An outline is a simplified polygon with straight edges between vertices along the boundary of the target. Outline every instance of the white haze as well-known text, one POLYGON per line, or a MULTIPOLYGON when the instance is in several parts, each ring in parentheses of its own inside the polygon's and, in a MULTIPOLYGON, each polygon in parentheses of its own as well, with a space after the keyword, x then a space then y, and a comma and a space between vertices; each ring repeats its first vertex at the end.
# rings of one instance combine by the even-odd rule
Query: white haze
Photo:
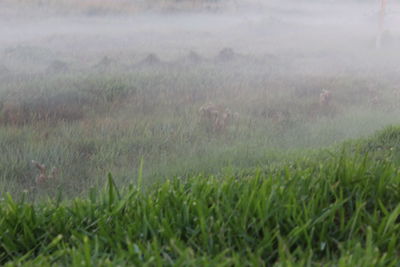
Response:
POLYGON ((308 149, 326 147, 354 138, 366 136, 390 124, 399 124, 400 96, 400 0, 389 0, 380 49, 376 47, 379 19, 379 1, 277 0, 214 0, 228 5, 214 10, 152 10, 105 12, 88 12, 80 8, 59 8, 58 3, 117 2, 211 2, 206 0, 18 0, 18 5, 11 0, 0 0, 0 104, 1 150, 0 165, 8 177, 4 184, 7 191, 21 181, 21 189, 32 183, 38 171, 28 164, 33 160, 62 170, 61 186, 72 194, 96 184, 108 172, 128 181, 144 159, 144 175, 146 182, 163 177, 183 176, 201 172, 214 173, 226 167, 245 168, 267 164, 274 156, 273 150, 308 149), (213 120, 199 111, 209 103, 222 107, 213 120), (28 4, 30 2, 52 2, 53 6, 28 4), (331 97, 329 101, 321 101, 321 92, 331 97), (228 51, 229 60, 223 59, 221 51, 228 51))
POLYGON ((232 5, 226 11, 194 13, 149 13, 145 12, 119 15, 87 16, 76 13, 63 14, 59 12, 44 11, 40 8, 20 11, 12 6, 3 4, 0 8, 0 52, 18 46, 29 46, 45 48, 61 59, 66 59, 77 66, 83 66, 98 61, 99 57, 106 55, 123 61, 136 60, 148 53, 156 53, 162 60, 173 60, 193 50, 206 57, 212 57, 225 47, 230 47, 239 53, 256 57, 270 55, 293 61, 298 70, 313 73, 382 68, 396 71, 400 68, 397 63, 400 55, 400 1, 389 1, 385 25, 385 31, 390 40, 379 50, 375 49, 375 39, 378 29, 378 17, 379 5, 377 0, 366 3, 355 3, 328 1, 292 1, 266 1, 262 3, 246 1, 232 5))

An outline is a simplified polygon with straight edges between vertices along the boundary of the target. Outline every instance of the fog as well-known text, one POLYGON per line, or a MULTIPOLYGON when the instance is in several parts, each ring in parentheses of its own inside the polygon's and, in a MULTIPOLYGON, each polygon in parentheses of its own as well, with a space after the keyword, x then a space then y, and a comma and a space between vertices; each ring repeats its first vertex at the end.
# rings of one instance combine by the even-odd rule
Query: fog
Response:
POLYGON ((375 1, 356 3, 329 1, 285 1, 266 1, 262 4, 252 1, 244 1, 216 11, 178 12, 145 11, 131 13, 88 15, 79 11, 65 13, 42 7, 35 7, 20 10, 3 4, 0 25, 0 50, 20 46, 31 46, 45 48, 61 58, 67 58, 76 63, 83 64, 95 60, 102 54, 123 59, 128 55, 130 60, 148 53, 156 53, 165 60, 172 60, 192 50, 212 58, 222 47, 230 47, 239 53, 258 57, 266 54, 294 60, 301 60, 302 68, 318 71, 326 69, 335 70, 345 67, 362 68, 374 66, 373 61, 379 61, 389 53, 390 60, 399 56, 400 12, 399 1, 390 1, 385 21, 385 31, 387 38, 378 56, 375 47, 375 40, 378 30, 379 3, 375 1))

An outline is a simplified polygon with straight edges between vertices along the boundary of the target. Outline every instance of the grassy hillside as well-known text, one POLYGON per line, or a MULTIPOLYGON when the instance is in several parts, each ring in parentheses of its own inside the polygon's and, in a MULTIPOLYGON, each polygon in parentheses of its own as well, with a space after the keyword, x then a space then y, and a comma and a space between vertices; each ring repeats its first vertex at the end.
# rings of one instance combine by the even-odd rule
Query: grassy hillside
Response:
POLYGON ((117 189, 110 175, 106 188, 100 192, 92 190, 87 197, 77 198, 67 202, 55 199, 37 205, 21 201, 15 201, 9 195, 3 199, 0 208, 0 262, 9 266, 55 265, 96 266, 136 265, 157 266, 174 265, 185 266, 214 265, 229 266, 322 266, 395 266, 400 259, 398 253, 400 246, 397 238, 400 234, 400 176, 397 164, 389 154, 381 159, 374 158, 375 149, 384 138, 396 143, 400 133, 397 128, 389 128, 370 139, 350 142, 354 152, 333 153, 325 151, 284 163, 270 165, 264 168, 244 171, 240 174, 217 178, 210 176, 194 176, 187 179, 171 179, 146 189, 141 188, 141 178, 138 185, 117 189), (371 154, 359 153, 367 149, 371 154))

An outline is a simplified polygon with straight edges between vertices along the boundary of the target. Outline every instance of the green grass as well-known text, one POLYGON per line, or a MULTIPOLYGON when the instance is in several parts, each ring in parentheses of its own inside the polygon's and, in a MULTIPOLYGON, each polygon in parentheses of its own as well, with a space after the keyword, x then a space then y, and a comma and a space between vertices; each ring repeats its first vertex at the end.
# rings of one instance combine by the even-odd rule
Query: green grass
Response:
POLYGON ((258 266, 385 266, 396 265, 399 260, 399 203, 400 130, 395 125, 373 134, 384 126, 399 123, 398 75, 395 71, 347 72, 332 74, 305 74, 289 65, 301 56, 279 60, 267 56, 258 58, 234 54, 232 60, 221 62, 215 54, 204 54, 205 60, 198 63, 172 58, 167 62, 137 65, 146 55, 133 55, 126 51, 110 65, 95 66, 104 55, 93 56, 93 62, 83 61, 78 55, 58 62, 66 68, 50 69, 59 58, 51 49, 28 45, 11 47, 5 50, 2 58, 8 71, 0 75, 0 264, 14 266, 62 265, 87 266, 124 266, 128 265, 169 266, 258 266), (198 109, 209 102, 219 104, 238 113, 223 131, 213 132, 198 109), (45 165, 47 170, 57 168, 56 177, 42 184, 34 182, 40 173, 31 160, 45 165), (332 92, 332 102, 328 105, 321 105, 318 98, 323 88, 332 92))
POLYGON ((2 201, 0 208, 0 263, 10 266, 54 265, 99 266, 131 265, 158 266, 172 265, 187 266, 209 265, 234 266, 276 265, 281 266, 396 266, 400 258, 398 254, 400 244, 397 238, 400 234, 400 175, 397 165, 390 161, 377 161, 361 155, 344 153, 334 155, 321 151, 319 157, 302 158, 285 163, 271 164, 265 167, 223 177, 195 176, 185 179, 171 179, 144 189, 140 185, 125 187, 118 190, 110 176, 106 187, 100 192, 94 189, 85 197, 64 201, 58 198, 35 204, 23 201, 14 201, 9 194, 2 201))
POLYGON ((5 76, 0 87, 0 154, 0 192, 10 192, 16 199, 24 189, 31 192, 29 198, 34 199, 38 196, 54 195, 57 188, 63 188, 66 196, 72 197, 84 194, 91 187, 104 186, 107 171, 115 175, 117 184, 121 185, 134 181, 141 157, 145 160, 143 179, 146 185, 174 176, 188 177, 200 173, 207 175, 218 175, 228 169, 234 172, 246 168, 263 165, 275 160, 281 160, 294 151, 305 154, 304 150, 330 146, 351 138, 365 136, 386 125, 398 122, 398 106, 390 85, 396 79, 388 74, 378 79, 354 75, 344 75, 340 77, 308 76, 293 74, 284 77, 279 71, 270 70, 270 63, 264 63, 264 68, 255 68, 253 63, 241 58, 224 64, 209 62, 184 67, 178 63, 167 68, 160 66, 127 69, 118 64, 106 73, 87 68, 81 71, 72 68, 65 72, 48 74, 42 72, 27 74, 17 72, 5 76), (208 102, 221 104, 240 114, 223 134, 210 133, 201 123, 198 108, 208 102), (34 180, 39 171, 30 163, 34 159, 50 168, 55 167, 59 170, 57 179, 52 185, 45 188, 35 188, 34 180), (317 106, 321 87, 333 91, 333 104, 325 110, 317 106), (372 106, 368 101, 376 95, 383 95, 378 103, 372 106), (285 114, 276 119, 268 114, 285 114))

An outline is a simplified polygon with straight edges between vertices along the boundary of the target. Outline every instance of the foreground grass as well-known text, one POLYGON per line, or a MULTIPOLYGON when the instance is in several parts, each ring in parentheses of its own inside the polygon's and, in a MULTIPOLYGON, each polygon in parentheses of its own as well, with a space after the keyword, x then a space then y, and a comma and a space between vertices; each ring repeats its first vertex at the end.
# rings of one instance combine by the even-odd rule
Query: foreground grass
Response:
POLYGON ((24 265, 63 265, 86 266, 144 265, 155 266, 171 265, 190 266, 206 265, 237 266, 256 265, 297 266, 395 266, 399 260, 400 212, 400 176, 397 166, 390 160, 370 160, 366 157, 341 156, 326 156, 323 162, 305 158, 283 166, 270 166, 262 170, 255 170, 235 176, 219 178, 197 176, 186 180, 173 179, 144 190, 138 185, 118 191, 110 175, 108 186, 100 193, 93 190, 87 198, 77 198, 67 203, 53 200, 46 203, 34 204, 14 201, 11 197, 5 197, 0 207, 0 262, 9 266, 24 265))

